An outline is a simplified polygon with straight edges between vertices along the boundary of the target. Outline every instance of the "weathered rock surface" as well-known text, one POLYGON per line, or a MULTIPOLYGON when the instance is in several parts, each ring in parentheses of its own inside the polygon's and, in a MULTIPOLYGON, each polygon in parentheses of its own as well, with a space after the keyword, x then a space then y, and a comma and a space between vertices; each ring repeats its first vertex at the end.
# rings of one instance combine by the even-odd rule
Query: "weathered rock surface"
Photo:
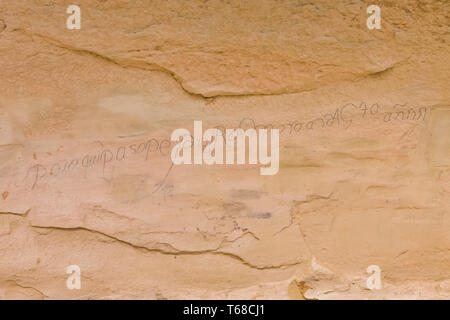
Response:
POLYGON ((336 298, 450 298, 450 2, 443 0, 376 1, 381 8, 382 30, 367 30, 366 1, 260 1, 207 1, 81 0, 82 30, 67 30, 67 3, 54 0, 0 1, 0 273, 0 299, 129 298, 219 298, 331 299, 336 298), (256 165, 172 166, 170 133, 177 128, 192 129, 194 120, 202 120, 204 127, 241 128, 269 126, 280 128, 280 170, 275 176, 261 176, 256 165), (382 278, 382 290, 367 290, 367 266, 379 265, 382 278), (81 290, 68 290, 66 284, 68 265, 81 267, 81 290))

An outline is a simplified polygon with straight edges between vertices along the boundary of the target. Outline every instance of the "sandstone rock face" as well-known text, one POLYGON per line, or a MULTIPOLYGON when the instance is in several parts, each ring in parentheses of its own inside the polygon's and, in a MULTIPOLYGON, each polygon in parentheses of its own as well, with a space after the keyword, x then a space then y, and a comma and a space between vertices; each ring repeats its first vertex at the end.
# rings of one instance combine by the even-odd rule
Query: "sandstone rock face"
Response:
POLYGON ((382 29, 372 31, 366 27, 368 1, 290 0, 208 1, 80 0, 81 30, 67 30, 67 1, 49 0, 0 1, 0 299, 184 299, 244 299, 427 298, 450 299, 450 2, 446 0, 379 1, 382 29), (202 120, 204 128, 278 128, 280 132, 280 166, 277 175, 259 175, 259 165, 173 165, 171 133, 179 127, 192 131, 194 120, 202 120), (368 290, 366 269, 373 264, 381 269, 381 290, 368 290), (76 264, 81 270, 81 289, 68 290, 66 268, 76 264))

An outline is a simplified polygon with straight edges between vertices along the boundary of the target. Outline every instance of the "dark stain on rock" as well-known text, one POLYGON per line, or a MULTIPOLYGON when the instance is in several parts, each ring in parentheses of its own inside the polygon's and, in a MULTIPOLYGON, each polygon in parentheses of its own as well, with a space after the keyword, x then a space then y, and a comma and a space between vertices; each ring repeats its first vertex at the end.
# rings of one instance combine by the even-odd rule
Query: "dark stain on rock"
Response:
POLYGON ((1 33, 6 29, 6 25, 3 19, 0 19, 0 33, 1 33))
POLYGON ((272 214, 269 212, 261 212, 257 213, 253 213, 248 216, 252 218, 263 219, 268 219, 272 217, 272 214))

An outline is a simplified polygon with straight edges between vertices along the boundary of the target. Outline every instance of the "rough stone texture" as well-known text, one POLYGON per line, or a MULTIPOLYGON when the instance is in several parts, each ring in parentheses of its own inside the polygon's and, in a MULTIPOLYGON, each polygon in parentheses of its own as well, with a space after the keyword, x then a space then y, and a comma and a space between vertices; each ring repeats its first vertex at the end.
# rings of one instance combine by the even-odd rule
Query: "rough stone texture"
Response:
POLYGON ((382 30, 367 30, 367 1, 291 0, 206 1, 78 0, 82 13, 82 30, 66 30, 66 8, 72 1, 46 0, 0 1, 0 299, 81 299, 130 298, 169 299, 192 298, 330 299, 339 298, 450 298, 450 1, 444 0, 376 1, 381 8, 382 30), (260 176, 258 166, 171 166, 169 136, 175 128, 192 128, 194 120, 202 120, 205 128, 216 126, 230 128, 269 125, 280 128, 280 170, 276 176, 260 176), (382 290, 366 289, 367 266, 375 264, 382 269, 382 290), (66 267, 73 264, 81 266, 82 289, 66 289, 66 267), (111 152, 115 158, 105 164, 106 154, 111 152))

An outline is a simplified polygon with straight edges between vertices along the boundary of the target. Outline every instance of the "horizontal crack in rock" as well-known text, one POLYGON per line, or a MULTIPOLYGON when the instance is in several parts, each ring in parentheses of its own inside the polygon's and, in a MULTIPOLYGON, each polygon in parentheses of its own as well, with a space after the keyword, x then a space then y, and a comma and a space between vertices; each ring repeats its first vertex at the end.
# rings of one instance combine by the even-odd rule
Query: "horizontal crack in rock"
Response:
POLYGON ((97 230, 95 230, 83 227, 67 227, 69 228, 59 227, 45 226, 31 225, 32 228, 55 230, 66 231, 85 231, 89 232, 106 237, 112 240, 139 250, 145 250, 143 251, 171 255, 200 255, 205 254, 220 255, 229 257, 233 259, 237 260, 243 264, 251 268, 260 270, 273 269, 278 269, 282 268, 295 266, 301 264, 301 261, 291 263, 275 265, 265 266, 259 266, 251 263, 247 261, 243 258, 236 254, 222 251, 216 251, 221 247, 211 250, 197 250, 189 251, 176 249, 172 245, 165 243, 164 244, 172 248, 175 251, 169 251, 161 249, 155 248, 150 248, 143 246, 137 245, 119 238, 110 235, 97 230))

